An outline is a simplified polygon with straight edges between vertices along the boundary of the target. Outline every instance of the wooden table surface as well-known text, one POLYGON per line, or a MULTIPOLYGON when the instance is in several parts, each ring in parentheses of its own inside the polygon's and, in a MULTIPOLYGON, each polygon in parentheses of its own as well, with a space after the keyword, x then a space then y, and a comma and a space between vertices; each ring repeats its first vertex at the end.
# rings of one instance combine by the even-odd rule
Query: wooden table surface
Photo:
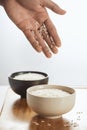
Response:
POLYGON ((76 102, 74 107, 71 111, 66 114, 62 115, 62 117, 60 118, 53 119, 49 119, 41 117, 35 113, 28 107, 25 99, 21 99, 19 95, 15 94, 10 88, 8 88, 5 99, 4 105, 0 115, 0 130, 87 130, 87 96, 87 89, 76 89, 76 102))
POLYGON ((0 115, 3 107, 3 103, 4 103, 7 91, 7 90, 9 86, 5 85, 7 86, 3 85, 5 86, 0 86, 0 115))

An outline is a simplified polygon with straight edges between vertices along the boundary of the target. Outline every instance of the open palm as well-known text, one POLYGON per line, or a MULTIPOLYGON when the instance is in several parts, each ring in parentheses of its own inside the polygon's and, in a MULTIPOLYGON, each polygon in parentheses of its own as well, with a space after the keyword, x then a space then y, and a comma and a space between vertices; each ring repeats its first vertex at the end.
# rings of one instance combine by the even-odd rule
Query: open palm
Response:
POLYGON ((50 0, 24 0, 3 0, 3 6, 5 9, 7 13, 10 18, 17 26, 17 27, 21 29, 27 38, 30 42, 33 47, 36 51, 40 52, 42 51, 46 56, 46 57, 50 58, 52 55, 52 53, 56 54, 58 51, 58 47, 60 47, 61 43, 60 39, 57 33, 56 29, 51 20, 47 12, 46 7, 50 9, 56 13, 61 15, 65 14, 65 11, 62 9, 56 4, 50 0))

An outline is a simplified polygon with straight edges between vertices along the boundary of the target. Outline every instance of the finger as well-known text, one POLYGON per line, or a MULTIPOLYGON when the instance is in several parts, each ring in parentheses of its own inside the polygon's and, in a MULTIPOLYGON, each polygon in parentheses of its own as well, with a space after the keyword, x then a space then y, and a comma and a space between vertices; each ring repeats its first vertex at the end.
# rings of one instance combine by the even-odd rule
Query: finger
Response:
POLYGON ((35 35, 37 36, 37 39, 39 43, 42 47, 42 50, 46 57, 50 58, 52 55, 49 48, 46 44, 44 40, 43 39, 43 38, 39 32, 37 31, 35 31, 35 35))
POLYGON ((56 45, 56 46, 60 47, 61 46, 61 42, 60 37, 59 37, 56 29, 54 25, 50 19, 49 17, 45 22, 45 25, 48 31, 48 32, 53 39, 56 45))
POLYGON ((51 36, 50 38, 50 36, 47 32, 43 31, 42 34, 44 39, 53 53, 56 53, 54 54, 58 53, 58 51, 57 47, 54 42, 52 38, 51 36))
POLYGON ((46 57, 51 58, 52 56, 52 55, 47 46, 46 45, 43 47, 43 51, 46 57))
POLYGON ((33 47, 37 52, 41 52, 42 51, 42 47, 40 45, 38 41, 34 35, 34 32, 29 30, 26 30, 24 33, 27 38, 30 42, 33 47))
POLYGON ((30 42, 33 47, 37 52, 41 52, 42 50, 42 49, 38 42, 35 38, 35 36, 34 31, 30 31, 34 29, 36 30, 39 26, 39 23, 38 22, 31 19, 29 20, 30 19, 26 19, 22 21, 18 24, 17 25, 24 33, 27 38, 30 42), (33 28, 32 26, 33 23, 33 28), (31 23, 32 23, 32 24, 31 25, 31 23))
POLYGON ((66 13, 66 11, 59 7, 57 4, 50 0, 45 0, 45 6, 53 11, 58 14, 62 15, 66 13))

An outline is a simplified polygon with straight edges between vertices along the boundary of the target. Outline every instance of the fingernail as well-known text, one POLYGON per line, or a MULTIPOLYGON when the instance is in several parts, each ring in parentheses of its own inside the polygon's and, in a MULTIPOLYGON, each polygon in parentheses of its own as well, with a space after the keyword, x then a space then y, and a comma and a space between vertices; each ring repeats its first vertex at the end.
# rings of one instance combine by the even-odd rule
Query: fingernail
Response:
POLYGON ((67 12, 65 10, 61 10, 61 14, 65 14, 67 12))

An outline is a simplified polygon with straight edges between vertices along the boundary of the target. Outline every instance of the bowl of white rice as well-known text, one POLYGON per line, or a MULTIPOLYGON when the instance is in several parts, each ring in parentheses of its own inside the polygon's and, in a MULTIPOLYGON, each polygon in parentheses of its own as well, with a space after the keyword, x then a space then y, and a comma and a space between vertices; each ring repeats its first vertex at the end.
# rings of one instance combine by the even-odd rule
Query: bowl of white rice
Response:
POLYGON ((40 115, 46 117, 52 118, 59 117, 64 114, 70 111, 74 106, 75 102, 75 98, 76 94, 74 89, 70 87, 58 85, 51 85, 48 84, 44 85, 37 85, 27 89, 26 95, 27 94, 26 98, 28 106, 35 112, 40 115))
POLYGON ((27 88, 31 87, 35 85, 46 84, 48 84, 48 80, 49 80, 48 74, 44 72, 34 71, 18 71, 20 72, 15 72, 11 74, 8 78, 10 86, 15 93, 21 96, 21 98, 26 98, 26 92, 27 88))

